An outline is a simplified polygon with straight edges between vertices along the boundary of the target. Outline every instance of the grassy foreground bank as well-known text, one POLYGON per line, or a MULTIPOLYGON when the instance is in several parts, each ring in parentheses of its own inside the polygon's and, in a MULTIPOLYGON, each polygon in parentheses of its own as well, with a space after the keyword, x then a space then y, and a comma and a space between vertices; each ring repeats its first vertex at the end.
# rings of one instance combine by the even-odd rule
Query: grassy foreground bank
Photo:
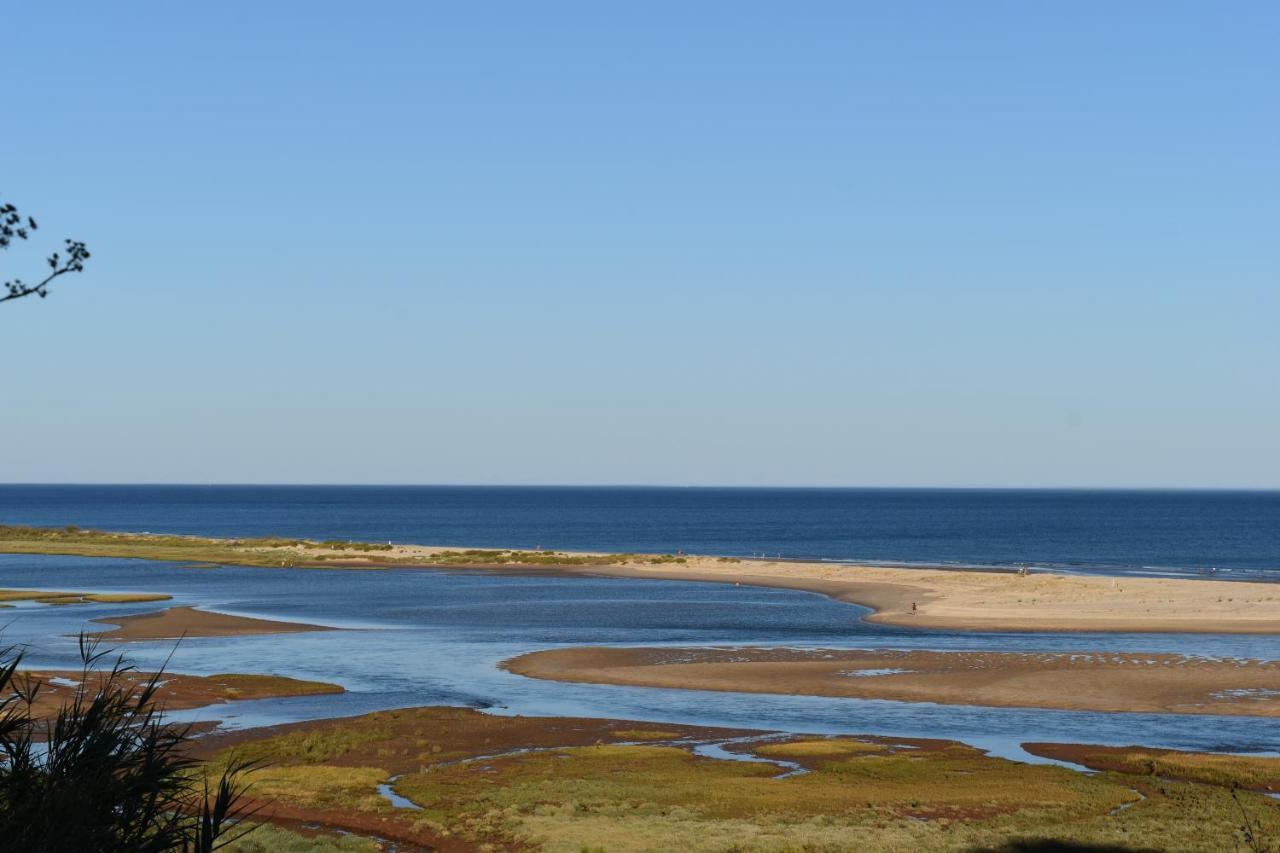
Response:
POLYGON ((1222 763, 1199 782, 1178 782, 1151 772, 1142 755, 1134 755, 1133 773, 1109 769, 1091 776, 1061 767, 1014 763, 954 742, 863 737, 796 737, 752 742, 734 739, 750 733, 591 719, 496 717, 458 708, 418 708, 300 725, 208 743, 210 768, 216 771, 232 754, 265 762, 251 781, 267 815, 445 850, 524 849, 569 851, 1011 851, 1033 839, 1104 845, 1107 850, 1243 851, 1242 821, 1268 843, 1280 836, 1280 804, 1255 792, 1232 792, 1230 785, 1257 783, 1259 768, 1222 763), (727 750, 790 764, 714 759, 694 754, 691 743, 719 740, 727 750), (395 806, 378 792, 385 785, 417 807, 395 806))

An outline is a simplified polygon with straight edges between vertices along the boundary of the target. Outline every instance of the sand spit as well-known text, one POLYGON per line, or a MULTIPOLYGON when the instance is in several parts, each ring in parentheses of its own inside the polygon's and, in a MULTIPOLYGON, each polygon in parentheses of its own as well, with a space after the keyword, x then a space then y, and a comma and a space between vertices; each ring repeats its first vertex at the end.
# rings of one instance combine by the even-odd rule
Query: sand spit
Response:
POLYGON ((1033 571, 1028 574, 994 571, 908 568, 702 556, 482 549, 265 538, 244 540, 0 526, 0 552, 137 558, 175 562, 314 569, 424 569, 605 576, 708 582, 793 589, 823 594, 872 609, 870 621, 935 629, 990 631, 1046 631, 1175 632, 1280 634, 1280 584, 1209 579, 1089 576, 1033 571))
POLYGON ((690 558, 683 567, 628 565, 560 569, 567 573, 727 583, 801 590, 823 594, 872 609, 867 621, 911 627, 973 631, 1220 633, 1280 634, 1280 584, 1192 579, 1081 576, 1035 572, 1025 576, 1009 572, 891 568, 831 564, 752 561, 728 563, 709 558, 690 558))
POLYGON ((118 625, 116 629, 102 632, 96 636, 108 641, 135 641, 179 638, 184 637, 215 637, 272 634, 337 630, 330 627, 230 615, 183 606, 135 615, 103 617, 92 621, 99 623, 118 625))

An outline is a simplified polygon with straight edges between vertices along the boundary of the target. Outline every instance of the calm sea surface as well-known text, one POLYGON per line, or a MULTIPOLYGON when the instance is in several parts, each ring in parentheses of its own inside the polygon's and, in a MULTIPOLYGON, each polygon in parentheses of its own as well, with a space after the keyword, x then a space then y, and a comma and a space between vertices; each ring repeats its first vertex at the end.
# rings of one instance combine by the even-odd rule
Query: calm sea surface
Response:
POLYGON ((1089 571, 1200 573, 1215 568, 1227 576, 1280 574, 1280 492, 977 490, 496 487, 0 486, 0 522, 229 536, 281 535, 429 544, 690 553, 904 563, 1010 566, 1021 563, 1089 571))

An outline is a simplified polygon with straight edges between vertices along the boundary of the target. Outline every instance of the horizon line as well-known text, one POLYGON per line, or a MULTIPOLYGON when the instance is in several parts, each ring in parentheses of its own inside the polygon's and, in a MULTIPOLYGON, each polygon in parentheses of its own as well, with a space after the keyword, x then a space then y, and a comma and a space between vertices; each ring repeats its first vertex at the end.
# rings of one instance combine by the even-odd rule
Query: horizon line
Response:
POLYGON ((1280 486, 1175 486, 1129 485, 897 485, 773 484, 585 483, 407 483, 275 482, 113 481, 31 481, 27 482, 0 482, 0 488, 19 487, 179 487, 202 488, 271 488, 468 489, 659 489, 846 491, 1045 491, 1186 492, 1280 492, 1280 486))

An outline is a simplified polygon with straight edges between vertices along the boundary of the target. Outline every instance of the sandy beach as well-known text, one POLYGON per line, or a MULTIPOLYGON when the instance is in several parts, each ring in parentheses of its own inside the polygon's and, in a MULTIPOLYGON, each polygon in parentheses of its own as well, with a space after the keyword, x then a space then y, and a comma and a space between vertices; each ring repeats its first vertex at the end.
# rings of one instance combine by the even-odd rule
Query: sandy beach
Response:
POLYGON ((1280 634, 1280 584, 1188 578, 1106 577, 1034 571, 1025 575, 1004 571, 910 568, 698 556, 639 555, 620 563, 617 555, 594 552, 538 552, 534 557, 562 554, 566 559, 559 565, 552 559, 524 566, 517 561, 486 563, 480 558, 461 565, 447 557, 460 551, 439 546, 395 545, 381 552, 335 557, 333 551, 298 546, 291 550, 301 560, 325 555, 328 566, 411 567, 600 576, 723 583, 791 589, 817 593, 872 609, 868 621, 904 626, 972 631, 1064 631, 1280 634))
POLYGON ((184 606, 135 615, 104 617, 92 621, 119 627, 95 635, 107 641, 134 641, 191 637, 214 637, 271 634, 336 630, 330 627, 245 617, 200 610, 194 607, 184 606))
POLYGON ((811 591, 873 609, 868 621, 904 626, 972 631, 1051 631, 1162 632, 1280 634, 1280 584, 1173 578, 1119 578, 1035 572, 1025 576, 1003 572, 893 568, 816 563, 752 561, 725 563, 712 558, 690 558, 686 566, 619 565, 594 568, 570 567, 560 571, 626 577, 730 583, 811 591))
POLYGON ((702 556, 487 549, 301 540, 239 540, 202 537, 0 527, 0 552, 138 558, 173 562, 320 569, 429 569, 622 577, 705 582, 784 588, 821 594, 872 609, 869 621, 912 627, 973 631, 1067 631, 1280 634, 1280 584, 1200 578, 1113 577, 1033 571, 1025 575, 1004 571, 910 568, 702 556))
POLYGON ((533 652, 504 662, 504 667, 518 674, 548 680, 717 691, 807 695, 971 705, 1101 711, 1280 717, 1280 662, 1203 659, 1164 654, 1028 654, 1024 653, 762 648, 620 648, 584 647, 533 652))

